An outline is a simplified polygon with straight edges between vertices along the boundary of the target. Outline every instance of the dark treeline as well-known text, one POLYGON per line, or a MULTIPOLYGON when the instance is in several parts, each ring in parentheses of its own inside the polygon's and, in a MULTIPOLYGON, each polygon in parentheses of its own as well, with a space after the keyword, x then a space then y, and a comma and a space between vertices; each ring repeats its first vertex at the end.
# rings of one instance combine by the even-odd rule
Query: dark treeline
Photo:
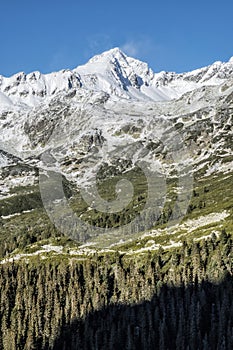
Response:
POLYGON ((224 230, 218 239, 214 234, 206 240, 188 243, 184 242, 182 246, 168 251, 160 250, 133 256, 114 253, 97 254, 83 259, 68 258, 64 256, 50 258, 43 260, 38 257, 27 262, 7 263, 0 266, 1 299, 0 320, 1 324, 0 335, 0 349, 9 350, 30 350, 107 349, 228 349, 233 349, 233 276, 233 253, 232 238, 224 230))
POLYGON ((232 300, 233 290, 233 280, 228 275, 223 282, 218 285, 206 282, 180 287, 168 287, 164 285, 161 289, 159 294, 154 296, 151 301, 145 301, 138 305, 113 305, 91 313, 82 321, 76 320, 70 325, 63 327, 59 338, 55 341, 54 350, 73 349, 113 350, 128 349, 134 350, 175 349, 179 350, 186 349, 194 350, 201 349, 207 350, 212 349, 233 349, 233 304, 232 300))

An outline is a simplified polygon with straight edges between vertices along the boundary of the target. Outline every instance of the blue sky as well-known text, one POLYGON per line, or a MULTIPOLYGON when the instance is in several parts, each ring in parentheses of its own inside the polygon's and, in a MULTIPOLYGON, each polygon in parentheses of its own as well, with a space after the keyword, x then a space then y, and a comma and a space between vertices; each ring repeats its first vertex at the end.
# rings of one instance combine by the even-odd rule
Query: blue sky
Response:
POLYGON ((0 74, 8 76, 19 71, 30 72, 34 70, 39 70, 45 73, 64 68, 72 68, 84 63, 92 56, 116 46, 120 47, 128 54, 145 61, 156 71, 164 70, 180 72, 186 71, 210 64, 217 60, 227 61, 233 54, 233 0, 214 1, 204 0, 189 1, 179 0, 130 1, 126 0, 109 1, 42 0, 38 1, 28 0, 8 0, 0 2, 0 74))

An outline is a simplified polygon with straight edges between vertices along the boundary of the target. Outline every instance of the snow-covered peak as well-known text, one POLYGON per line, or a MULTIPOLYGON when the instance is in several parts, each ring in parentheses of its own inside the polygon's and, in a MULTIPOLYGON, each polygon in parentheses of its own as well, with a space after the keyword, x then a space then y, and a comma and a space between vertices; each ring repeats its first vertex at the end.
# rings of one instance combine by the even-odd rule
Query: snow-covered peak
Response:
MULTIPOLYGON (((142 85, 148 86, 154 77, 153 71, 149 68, 147 64, 136 59, 129 57, 118 48, 114 48, 99 55, 95 56, 84 65, 76 68, 75 71, 81 75, 84 86, 89 89, 99 90, 103 90, 111 95, 115 95, 119 97, 132 98, 139 98, 138 91, 142 85)), ((143 95, 141 90, 141 98, 149 98, 143 95)))
MULTIPOLYGON (((149 73, 149 69, 148 64, 137 59, 127 56, 120 48, 116 47, 116 48, 111 49, 102 53, 102 54, 94 56, 94 57, 89 60, 86 66, 93 64, 93 65, 100 64, 119 66, 125 68, 129 67, 137 73, 141 74, 141 75, 149 73)), ((153 76, 153 74, 152 70, 150 70, 152 74, 153 76)))
POLYGON ((116 48, 111 49, 93 57, 87 62, 92 63, 96 63, 102 61, 100 62, 115 60, 115 59, 122 60, 126 60, 127 58, 126 54, 121 51, 120 48, 116 47, 116 48))

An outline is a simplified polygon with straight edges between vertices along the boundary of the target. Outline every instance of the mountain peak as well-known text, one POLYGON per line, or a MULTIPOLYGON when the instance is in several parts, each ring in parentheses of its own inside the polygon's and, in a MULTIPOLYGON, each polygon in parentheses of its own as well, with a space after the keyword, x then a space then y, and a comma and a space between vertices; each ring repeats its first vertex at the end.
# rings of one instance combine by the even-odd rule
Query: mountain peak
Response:
POLYGON ((116 47, 95 56, 88 61, 85 65, 77 67, 74 71, 79 74, 82 78, 83 87, 89 89, 100 90, 106 92, 110 95, 121 97, 151 100, 151 96, 146 96, 140 88, 150 86, 154 77, 154 73, 148 66, 148 64, 137 59, 127 56, 120 48, 116 47))
POLYGON ((110 61, 116 59, 121 59, 126 60, 127 56, 124 52, 119 49, 121 48, 116 47, 109 50, 103 52, 103 53, 96 55, 89 60, 90 64, 91 63, 102 61, 110 61))

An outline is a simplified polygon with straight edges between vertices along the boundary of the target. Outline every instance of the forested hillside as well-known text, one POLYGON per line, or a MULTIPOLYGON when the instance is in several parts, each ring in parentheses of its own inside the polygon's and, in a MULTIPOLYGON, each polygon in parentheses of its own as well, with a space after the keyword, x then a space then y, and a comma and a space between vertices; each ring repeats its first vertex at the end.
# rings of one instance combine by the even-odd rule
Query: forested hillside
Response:
POLYGON ((210 238, 197 242, 183 242, 182 247, 165 251, 149 252, 131 257, 117 253, 94 254, 91 258, 76 259, 56 258, 42 260, 39 256, 29 260, 2 264, 0 268, 1 298, 1 325, 0 348, 5 350, 60 349, 133 349, 233 349, 233 304, 232 300, 233 284, 233 253, 232 236, 224 230, 218 239, 214 233, 210 238))

